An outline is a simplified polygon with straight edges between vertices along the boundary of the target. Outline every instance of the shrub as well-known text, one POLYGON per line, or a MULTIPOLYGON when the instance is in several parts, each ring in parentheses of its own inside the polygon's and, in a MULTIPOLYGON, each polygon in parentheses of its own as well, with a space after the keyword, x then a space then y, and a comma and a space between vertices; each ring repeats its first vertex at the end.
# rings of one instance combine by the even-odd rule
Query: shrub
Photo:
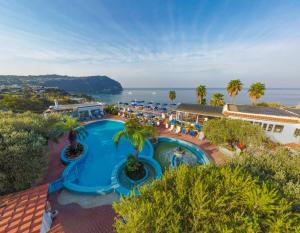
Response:
POLYGON ((118 111, 119 113, 118 109, 116 109, 114 105, 107 105, 104 109, 105 112, 112 115, 118 115, 118 111))
POLYGON ((221 119, 217 119, 208 121, 204 124, 203 131, 206 137, 213 143, 217 145, 225 144, 226 143, 232 147, 240 143, 243 144, 259 145, 263 142, 265 138, 264 133, 260 127, 252 125, 250 122, 239 120, 227 119, 223 118, 221 119))
POLYGON ((246 153, 234 159, 229 162, 229 166, 236 168, 240 168, 249 173, 254 177, 258 177, 260 182, 265 182, 267 181, 273 184, 279 191, 282 196, 290 200, 293 204, 294 209, 300 212, 300 152, 293 154, 289 154, 288 150, 280 149, 275 151, 269 152, 265 151, 261 153, 246 153))
POLYGON ((137 161, 133 155, 129 155, 126 163, 125 170, 126 175, 130 178, 134 180, 138 180, 144 177, 145 175, 145 171, 143 163, 138 160, 137 161))
POLYGON ((142 232, 158 232, 162 233, 167 232, 177 233, 186 232, 259 232, 291 232, 299 230, 299 219, 291 210, 291 204, 284 198, 280 197, 275 189, 270 187, 265 183, 260 183, 253 177, 239 169, 233 169, 229 167, 201 166, 188 167, 182 164, 178 169, 166 171, 161 180, 154 181, 149 185, 145 185, 140 188, 141 195, 137 197, 133 194, 129 197, 122 197, 119 203, 114 203, 113 207, 117 213, 118 217, 115 223, 115 228, 117 232, 127 233, 142 232))
POLYGON ((40 115, 27 112, 23 114, 0 113, 0 188, 0 194, 17 191, 30 187, 33 182, 42 176, 47 164, 47 159, 45 151, 45 148, 47 144, 47 140, 51 133, 53 126, 58 119, 58 116, 51 115, 46 119, 40 115))

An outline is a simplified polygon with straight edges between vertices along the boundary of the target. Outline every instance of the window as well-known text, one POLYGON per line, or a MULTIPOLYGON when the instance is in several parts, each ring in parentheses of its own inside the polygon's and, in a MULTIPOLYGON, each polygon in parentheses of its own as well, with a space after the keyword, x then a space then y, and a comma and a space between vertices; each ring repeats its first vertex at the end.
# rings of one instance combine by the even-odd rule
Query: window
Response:
POLYGON ((260 122, 254 122, 254 126, 255 125, 261 126, 263 124, 260 122))
POLYGON ((298 128, 296 129, 295 130, 294 135, 295 137, 299 137, 300 135, 300 129, 298 128))
POLYGON ((264 129, 262 130, 266 130, 267 129, 267 125, 269 124, 264 123, 262 128, 264 129))
POLYGON ((282 125, 275 125, 274 130, 273 132, 276 133, 281 133, 283 130, 284 126, 282 125))
POLYGON ((273 127, 273 124, 269 124, 267 130, 268 131, 272 131, 273 127))

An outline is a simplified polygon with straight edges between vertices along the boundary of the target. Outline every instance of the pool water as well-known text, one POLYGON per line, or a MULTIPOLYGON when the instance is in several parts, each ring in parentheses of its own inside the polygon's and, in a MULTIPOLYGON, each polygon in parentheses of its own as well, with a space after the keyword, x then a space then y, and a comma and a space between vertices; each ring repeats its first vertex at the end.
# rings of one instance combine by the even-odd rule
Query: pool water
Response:
MULTIPOLYGON (((129 154, 134 154, 134 149, 130 142, 125 139, 122 139, 117 147, 114 143, 113 138, 116 133, 124 128, 124 123, 120 121, 105 120, 85 125, 88 134, 87 138, 83 141, 88 147, 87 157, 81 165, 76 179, 73 180, 72 183, 82 188, 87 187, 97 187, 98 191, 102 187, 109 187, 111 184, 111 179, 112 173, 116 165, 122 160, 126 159, 129 154)), ((151 144, 147 141, 144 146, 144 149, 138 154, 142 157, 153 157, 153 150, 151 144)))
POLYGON ((208 160, 204 152, 199 149, 197 149, 197 151, 195 146, 191 144, 177 139, 167 138, 163 137, 158 140, 158 143, 155 148, 154 157, 160 164, 161 166, 164 170, 168 169, 171 165, 171 161, 174 156, 175 152, 178 147, 181 147, 184 152, 184 154, 181 158, 181 162, 191 165, 199 164, 203 164, 208 162, 208 160))

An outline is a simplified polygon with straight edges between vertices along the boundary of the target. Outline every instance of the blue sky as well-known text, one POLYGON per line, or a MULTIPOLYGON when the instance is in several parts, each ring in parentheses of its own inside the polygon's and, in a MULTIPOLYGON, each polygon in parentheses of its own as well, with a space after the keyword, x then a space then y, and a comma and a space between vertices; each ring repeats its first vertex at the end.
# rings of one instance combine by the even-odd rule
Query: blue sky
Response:
POLYGON ((178 1, 150 0, 24 0, 0 0, 0 74, 35 74, 94 75, 107 75, 119 81, 126 87, 193 87, 199 84, 204 84, 210 87, 223 87, 231 79, 240 78, 247 86, 255 81, 262 81, 269 87, 300 87, 300 0, 182 0, 178 1))

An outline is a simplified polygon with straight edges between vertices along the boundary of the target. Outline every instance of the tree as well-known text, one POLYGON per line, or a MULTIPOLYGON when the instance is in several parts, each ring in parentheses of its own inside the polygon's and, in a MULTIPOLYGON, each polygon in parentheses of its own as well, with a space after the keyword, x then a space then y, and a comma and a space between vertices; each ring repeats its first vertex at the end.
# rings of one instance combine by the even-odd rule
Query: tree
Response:
POLYGON ((206 100, 205 98, 207 93, 206 91, 206 87, 203 85, 199 85, 196 89, 196 94, 198 102, 199 103, 203 105, 206 104, 206 100))
POLYGON ((169 99, 171 100, 172 104, 173 102, 176 98, 176 94, 175 90, 170 90, 169 93, 169 99))
POLYGON ((82 126, 78 120, 78 118, 70 117, 72 116, 65 115, 63 119, 63 121, 61 121, 56 124, 56 128, 62 132, 67 132, 68 130, 68 138, 70 145, 70 146, 69 150, 71 154, 77 153, 78 141, 76 140, 85 138, 87 136, 87 132, 85 128, 82 126))
POLYGON ((259 82, 255 82, 257 83, 252 84, 249 89, 248 92, 248 94, 251 100, 252 104, 256 104, 257 99, 261 98, 265 93, 265 91, 266 89, 264 84, 259 82))
POLYGON ((251 123, 246 121, 222 118, 218 119, 211 120, 205 123, 203 129, 204 135, 213 143, 217 145, 227 144, 234 148, 234 146, 240 143, 246 145, 259 145, 263 142, 265 138, 264 133, 260 127, 252 125, 251 123))
POLYGON ((223 106, 225 105, 224 96, 222 93, 214 93, 210 101, 210 104, 214 106, 223 106))
POLYGON ((116 219, 115 226, 116 231, 124 233, 147 232, 174 233, 189 232, 193 233, 204 232, 213 232, 217 233, 226 232, 296 232, 299 228, 300 221, 298 216, 291 209, 291 203, 287 200, 278 194, 276 188, 273 188, 264 182, 258 182, 257 179, 239 169, 233 169, 229 167, 205 166, 197 166, 189 167, 185 165, 181 165, 176 169, 166 171, 162 178, 140 188, 140 196, 135 196, 121 197, 120 202, 112 204, 118 216, 116 219))
POLYGON ((156 129, 152 126, 146 124, 142 124, 137 118, 133 118, 126 121, 124 129, 116 133, 114 137, 114 141, 117 146, 122 138, 125 138, 129 140, 133 146, 135 150, 135 157, 137 161, 138 159, 138 154, 140 150, 141 152, 143 148, 146 140, 147 139, 156 135, 156 129))
POLYGON ((232 96, 232 103, 236 102, 234 100, 238 93, 242 90, 243 86, 242 82, 238 79, 235 80, 232 80, 228 83, 227 88, 226 87, 228 93, 231 98, 232 96))

